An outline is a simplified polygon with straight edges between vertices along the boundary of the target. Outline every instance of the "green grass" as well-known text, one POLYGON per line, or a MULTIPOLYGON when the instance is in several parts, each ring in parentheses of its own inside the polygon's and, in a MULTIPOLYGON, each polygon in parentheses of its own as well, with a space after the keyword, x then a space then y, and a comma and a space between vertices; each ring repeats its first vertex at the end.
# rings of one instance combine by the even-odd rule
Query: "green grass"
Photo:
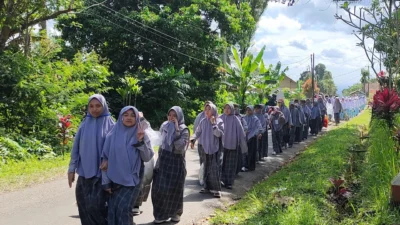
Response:
POLYGON ((70 158, 70 154, 66 154, 64 158, 60 157, 55 158, 51 159, 40 160, 36 159, 28 159, 24 161, 10 162, 6 164, 0 165, 0 192, 10 191, 22 188, 29 186, 33 184, 42 183, 52 179, 57 178, 65 174, 66 174, 70 158))
MULTIPOLYGON (((352 203, 355 206, 356 210, 353 216, 347 219, 346 223, 351 224, 399 224, 400 220, 400 215, 399 211, 391 210, 388 203, 391 195, 390 190, 390 185, 392 180, 400 171, 400 162, 398 153, 395 150, 395 142, 391 137, 392 133, 385 121, 376 119, 371 122, 369 134, 370 138, 370 145, 367 152, 365 162, 362 168, 362 172, 360 175, 362 187, 360 191, 353 200, 352 203)), ((400 124, 400 117, 398 114, 394 123, 398 125, 400 124)))
POLYGON ((315 142, 292 163, 277 172, 266 180, 256 185, 236 204, 228 208, 226 212, 217 209, 216 216, 210 222, 214 224, 306 224, 314 225, 317 224, 340 224, 337 220, 339 216, 334 205, 328 201, 326 192, 332 184, 327 180, 331 177, 336 177, 341 176, 348 166, 347 162, 350 154, 347 150, 351 145, 359 143, 359 133, 356 125, 368 125, 370 118, 370 111, 366 111, 348 123, 343 124, 338 128, 332 130, 315 142), (282 207, 280 199, 284 197, 294 198, 294 202, 287 207, 282 207))

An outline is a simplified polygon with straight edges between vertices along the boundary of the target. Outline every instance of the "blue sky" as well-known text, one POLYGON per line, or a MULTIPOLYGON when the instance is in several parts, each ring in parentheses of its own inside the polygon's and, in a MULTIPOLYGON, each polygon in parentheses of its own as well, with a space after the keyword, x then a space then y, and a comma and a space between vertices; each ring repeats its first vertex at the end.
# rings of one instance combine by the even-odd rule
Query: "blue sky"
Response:
MULTIPOLYGON (((315 65, 322 63, 326 65, 327 69, 332 72, 333 78, 339 90, 337 94, 341 94, 341 90, 350 86, 355 83, 359 82, 361 68, 365 67, 370 64, 361 47, 356 46, 358 40, 353 34, 353 29, 341 21, 334 19, 335 12, 347 19, 347 14, 334 3, 328 0, 298 0, 294 6, 290 7, 279 2, 270 2, 265 12, 258 23, 256 33, 253 39, 253 46, 251 51, 256 52, 265 45, 267 50, 264 55, 264 62, 267 64, 275 64, 280 61, 289 67, 288 76, 297 81, 301 72, 305 71, 310 64, 310 54, 315 52, 315 65)), ((368 4, 370 1, 364 1, 363 4, 368 4)))

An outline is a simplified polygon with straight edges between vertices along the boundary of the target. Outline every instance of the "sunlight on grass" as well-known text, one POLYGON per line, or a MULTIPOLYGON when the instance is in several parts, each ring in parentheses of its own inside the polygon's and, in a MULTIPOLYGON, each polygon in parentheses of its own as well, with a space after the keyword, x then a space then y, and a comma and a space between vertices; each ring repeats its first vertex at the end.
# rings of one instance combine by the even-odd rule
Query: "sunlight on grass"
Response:
POLYGON ((12 162, 0 166, 0 192, 15 190, 29 186, 33 184, 42 183, 52 179, 57 178, 65 174, 66 174, 70 158, 70 154, 66 154, 64 158, 60 157, 53 159, 40 160, 34 159, 28 159, 24 161, 12 162))

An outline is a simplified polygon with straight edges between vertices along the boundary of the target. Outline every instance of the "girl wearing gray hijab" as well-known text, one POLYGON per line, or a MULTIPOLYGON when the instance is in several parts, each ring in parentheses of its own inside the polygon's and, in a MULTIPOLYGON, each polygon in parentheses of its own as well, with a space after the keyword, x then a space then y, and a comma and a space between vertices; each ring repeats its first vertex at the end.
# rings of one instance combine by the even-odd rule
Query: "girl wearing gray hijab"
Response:
POLYGON ((232 187, 236 173, 239 154, 239 151, 247 152, 247 147, 244 130, 240 121, 234 114, 234 108, 233 104, 226 104, 224 107, 224 114, 220 116, 224 124, 224 135, 222 140, 224 148, 223 160, 222 167, 222 184, 228 189, 232 189, 232 187))
POLYGON ((153 206, 153 214, 155 218, 154 223, 158 224, 163 223, 170 219, 174 222, 179 222, 183 211, 183 198, 186 173, 186 168, 185 153, 187 149, 190 135, 188 127, 184 123, 184 114, 180 106, 174 106, 169 111, 167 116, 168 120, 163 123, 160 128, 162 139, 162 144, 158 152, 159 157, 156 164, 155 173, 153 180, 153 184, 151 193, 153 206))
POLYGON ((270 122, 272 136, 273 146, 273 152, 272 154, 274 155, 282 153, 281 144, 280 140, 281 140, 282 129, 284 124, 286 123, 285 120, 284 114, 280 111, 279 107, 272 107, 270 111, 269 124, 270 122))
MULTIPOLYGON (((200 113, 197 116, 194 122, 193 131, 195 132, 197 128, 200 123, 206 116, 205 114, 206 108, 209 104, 213 104, 212 103, 211 101, 206 101, 204 104, 204 110, 200 113)), ((203 148, 201 139, 198 139, 198 150, 200 166, 203 163, 204 159, 202 158, 204 150, 203 148)))
MULTIPOLYGON (((256 166, 257 152, 257 139, 261 139, 263 130, 262 126, 259 120, 254 114, 254 110, 252 106, 247 106, 246 111, 246 115, 244 118, 248 126, 247 139, 248 151, 247 162, 248 170, 253 171, 254 171, 256 166)), ((242 170, 246 171, 246 167, 242 170)))
POLYGON ((108 225, 133 225, 133 208, 140 191, 140 184, 144 169, 144 162, 150 161, 154 154, 149 138, 144 132, 144 128, 140 126, 138 110, 132 106, 126 106, 121 111, 117 123, 107 136, 102 153, 103 161, 101 166, 103 171, 103 187, 110 195, 108 203, 108 225))
POLYGON ((206 117, 200 122, 195 132, 195 139, 191 143, 191 147, 193 150, 195 140, 201 138, 204 150, 203 155, 204 161, 204 187, 199 193, 211 193, 217 198, 221 198, 221 188, 220 165, 220 156, 222 149, 222 142, 221 138, 223 137, 224 133, 224 125, 222 120, 218 118, 217 107, 213 104, 209 104, 206 108, 205 113, 206 117))
MULTIPOLYGON (((234 103, 233 105, 234 107, 235 116, 239 119, 246 135, 248 128, 246 123, 243 117, 240 113, 239 105, 234 103)), ((245 154, 244 151, 238 151, 238 160, 237 164, 236 175, 242 170, 244 154, 245 154)), ((246 152, 247 155, 247 150, 246 152)), ((247 149, 247 145, 246 148, 247 149)))
POLYGON ((281 143, 283 147, 287 148, 290 138, 290 131, 292 127, 292 120, 290 111, 286 106, 283 99, 279 99, 278 101, 279 111, 283 113, 284 114, 285 122, 285 123, 282 128, 281 143))
POLYGON ((108 133, 113 127, 115 123, 111 116, 104 96, 98 94, 90 96, 87 107, 88 111, 86 116, 80 125, 78 131, 75 136, 68 172, 68 180, 70 189, 75 179, 75 172, 79 175, 76 186, 76 199, 79 211, 79 215, 82 225, 107 225, 106 193, 102 190, 101 183, 101 172, 100 168, 101 160, 101 155, 104 142, 108 133))
POLYGON ((340 113, 342 112, 343 108, 341 103, 340 102, 338 97, 336 97, 333 106, 334 117, 336 126, 340 123, 340 113))

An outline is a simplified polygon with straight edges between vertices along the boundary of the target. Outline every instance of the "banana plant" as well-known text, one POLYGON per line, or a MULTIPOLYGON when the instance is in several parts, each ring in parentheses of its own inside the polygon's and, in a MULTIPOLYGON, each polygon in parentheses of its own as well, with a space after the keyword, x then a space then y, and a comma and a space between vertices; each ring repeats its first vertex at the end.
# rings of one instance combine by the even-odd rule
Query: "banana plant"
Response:
POLYGON ((234 47, 232 47, 232 57, 228 59, 229 61, 225 64, 225 68, 226 74, 224 83, 227 84, 228 88, 235 93, 236 100, 241 106, 245 106, 246 97, 246 93, 250 91, 254 86, 258 80, 259 74, 257 70, 260 68, 260 64, 265 50, 265 45, 255 58, 252 54, 249 54, 241 60, 238 53, 237 49, 234 47))
POLYGON ((116 91, 120 94, 123 99, 125 105, 131 105, 132 97, 133 94, 135 98, 134 103, 135 107, 136 105, 136 101, 137 95, 141 94, 141 87, 138 85, 139 81, 140 80, 134 77, 126 76, 125 78, 121 78, 121 82, 125 85, 124 86, 123 88, 117 88, 116 91))
POLYGON ((254 86, 255 86, 258 96, 258 100, 260 104, 264 101, 264 97, 268 94, 273 90, 279 87, 280 83, 284 78, 286 74, 285 74, 288 69, 287 67, 281 71, 281 64, 282 63, 278 62, 274 69, 272 64, 270 64, 268 68, 265 65, 263 61, 261 61, 259 71, 259 75, 258 80, 254 86))

